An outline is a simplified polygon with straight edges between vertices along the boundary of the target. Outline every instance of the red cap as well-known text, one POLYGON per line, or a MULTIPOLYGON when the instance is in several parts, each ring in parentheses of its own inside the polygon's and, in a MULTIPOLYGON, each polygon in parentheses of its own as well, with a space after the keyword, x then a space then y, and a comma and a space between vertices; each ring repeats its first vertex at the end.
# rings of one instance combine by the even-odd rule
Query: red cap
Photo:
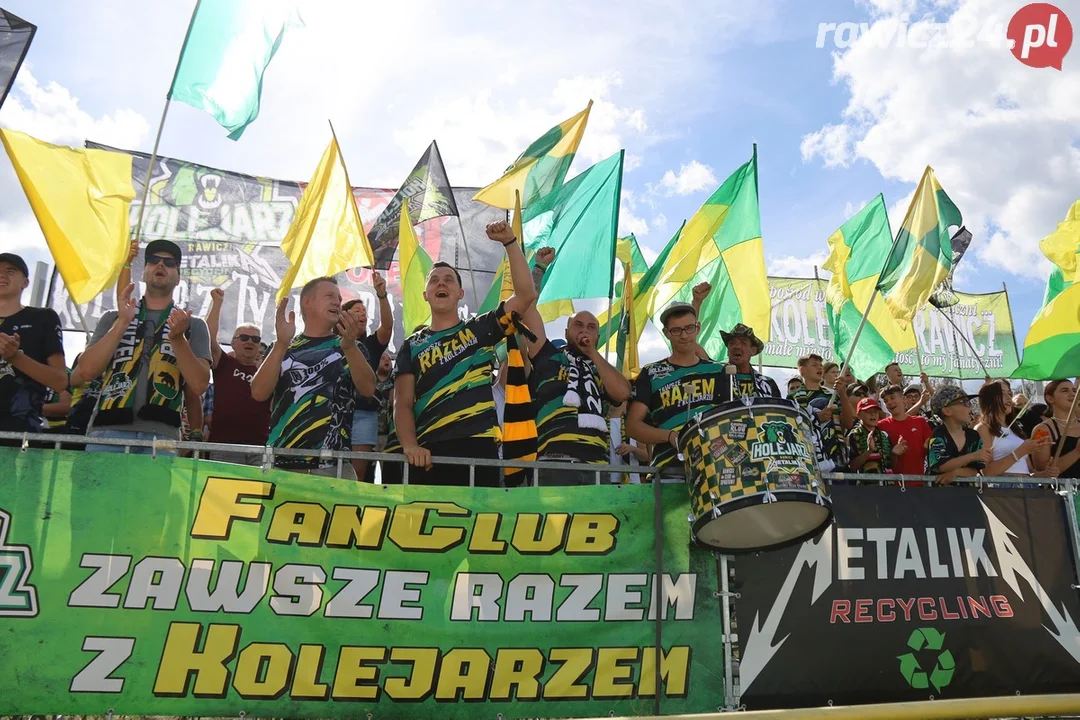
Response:
POLYGON ((877 401, 872 398, 864 398, 859 401, 856 408, 856 412, 860 413, 867 410, 874 409, 881 410, 880 406, 877 401))

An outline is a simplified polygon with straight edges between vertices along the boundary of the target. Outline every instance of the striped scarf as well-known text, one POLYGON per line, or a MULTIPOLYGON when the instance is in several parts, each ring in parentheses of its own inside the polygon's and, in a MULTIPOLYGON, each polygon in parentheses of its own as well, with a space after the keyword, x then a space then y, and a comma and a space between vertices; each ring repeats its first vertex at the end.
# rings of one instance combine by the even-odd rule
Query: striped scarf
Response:
MULTIPOLYGON (((510 333, 507 337, 507 372, 503 421, 502 442, 504 460, 536 461, 538 448, 538 435, 535 419, 536 415, 529 390, 523 359, 516 333, 510 333)), ((537 337, 523 324, 518 313, 507 313, 498 319, 504 330, 516 329, 528 340, 534 341, 537 337)), ((507 487, 526 485, 529 473, 528 469, 506 467, 504 471, 504 480, 507 487)))

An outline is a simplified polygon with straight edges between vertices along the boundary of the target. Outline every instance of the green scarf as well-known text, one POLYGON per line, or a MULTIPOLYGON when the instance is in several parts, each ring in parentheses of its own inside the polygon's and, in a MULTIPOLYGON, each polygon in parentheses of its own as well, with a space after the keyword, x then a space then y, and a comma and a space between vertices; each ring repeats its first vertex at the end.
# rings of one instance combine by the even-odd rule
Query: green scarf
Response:
MULTIPOLYGON (((135 391, 146 350, 147 310, 142 299, 137 313, 125 331, 103 378, 97 416, 94 421, 94 427, 131 424, 137 418, 134 409, 135 391)), ((150 383, 146 395, 146 404, 138 412, 138 419, 160 422, 175 427, 180 427, 183 402, 183 381, 171 344, 166 336, 168 316, 173 306, 171 302, 162 315, 159 323, 154 329, 149 354, 147 377, 150 383)))

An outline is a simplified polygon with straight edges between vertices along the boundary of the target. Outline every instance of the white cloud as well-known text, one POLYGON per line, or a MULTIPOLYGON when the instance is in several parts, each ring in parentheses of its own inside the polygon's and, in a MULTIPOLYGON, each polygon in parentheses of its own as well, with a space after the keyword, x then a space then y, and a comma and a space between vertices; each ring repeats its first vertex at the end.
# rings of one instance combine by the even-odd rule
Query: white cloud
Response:
POLYGON ((654 228, 661 233, 666 233, 668 228, 668 220, 665 214, 659 213, 653 217, 652 226, 654 228))
POLYGON ((819 277, 826 280, 831 274, 821 268, 828 256, 828 251, 820 251, 808 256, 801 257, 791 255, 775 257, 771 256, 767 258, 767 271, 769 275, 783 277, 814 278, 814 267, 818 268, 819 277))
POLYGON ((636 216, 624 203, 620 209, 620 213, 618 233, 620 237, 624 237, 629 234, 635 234, 639 239, 649 233, 649 226, 646 220, 636 216))
POLYGON ((0 114, 0 125, 25 132, 41 140, 55 144, 79 146, 88 138, 111 145, 129 147, 139 144, 149 133, 149 124, 140 114, 126 107, 117 108, 113 113, 94 118, 79 106, 79 100, 66 88, 53 80, 44 85, 40 84, 29 66, 24 66, 16 78, 15 87, 16 92, 9 95, 0 114))
MULTIPOLYGON (((825 166, 847 165, 857 159, 870 161, 884 178, 916 185, 927 163, 933 166, 939 181, 964 214, 965 223, 975 236, 972 254, 991 268, 1042 280, 1048 267, 1036 244, 1055 227, 1075 199, 1080 182, 1080 66, 1067 57, 1062 71, 1029 68, 1017 61, 1003 44, 987 42, 979 35, 969 47, 934 47, 923 49, 885 47, 864 35, 847 51, 834 54, 834 77, 848 88, 850 99, 839 124, 829 124, 803 138, 804 158, 820 157, 825 166)), ((988 19, 1007 24, 1017 6, 1005 0, 958 0, 946 9, 936 2, 937 20, 944 21, 953 37, 971 28, 986 28, 988 19)), ((883 14, 909 10, 909 3, 878 0, 873 5, 883 14)), ((895 228, 907 206, 906 199, 892 204, 889 212, 895 228)), ((876 22, 896 22, 892 17, 876 22)))
POLYGON ((850 201, 846 202, 844 212, 845 221, 851 218, 869 204, 864 200, 857 206, 850 201))
POLYGON ((661 186, 666 189, 668 194, 687 195, 705 189, 713 189, 718 183, 717 179, 710 167, 692 159, 691 163, 683 163, 677 173, 669 169, 664 175, 661 181, 661 186))

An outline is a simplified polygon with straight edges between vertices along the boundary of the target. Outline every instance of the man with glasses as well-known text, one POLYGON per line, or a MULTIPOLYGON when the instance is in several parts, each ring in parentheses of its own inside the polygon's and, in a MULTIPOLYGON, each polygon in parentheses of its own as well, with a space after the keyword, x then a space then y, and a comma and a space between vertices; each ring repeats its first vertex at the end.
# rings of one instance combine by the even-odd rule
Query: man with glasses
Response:
POLYGON ((661 482, 680 482, 684 472, 678 457, 678 436, 683 427, 691 418, 708 411, 731 398, 729 380, 723 364, 700 357, 698 339, 700 324, 695 306, 676 302, 664 310, 660 317, 664 334, 671 344, 672 352, 667 359, 645 365, 633 386, 627 420, 628 435, 641 443, 654 446, 652 465, 662 469, 661 482))
MULTIPOLYGON (((213 374, 214 416, 207 441, 220 444, 266 446, 269 434, 270 401, 256 401, 251 395, 251 381, 258 369, 262 346, 261 332, 258 326, 249 324, 240 325, 234 331, 231 342, 232 353, 224 352, 217 339, 220 314, 225 293, 221 288, 211 290, 211 309, 207 319, 210 335, 213 374)), ((215 461, 251 465, 261 465, 261 454, 257 452, 244 453, 224 450, 211 452, 209 458, 215 461)))
MULTIPOLYGON (((173 293, 179 282, 181 249, 168 240, 154 240, 146 246, 143 277, 146 287, 145 296, 137 302, 133 297, 134 286, 130 284, 117 295, 118 310, 107 312, 98 323, 90 344, 79 362, 80 375, 88 381, 103 375, 100 397, 88 434, 89 438, 147 439, 179 440, 185 387, 199 397, 209 385, 211 352, 206 323, 173 305, 173 293)), ((87 451, 124 452, 124 446, 87 444, 87 451)), ((132 448, 133 453, 150 454, 151 448, 132 448)))

